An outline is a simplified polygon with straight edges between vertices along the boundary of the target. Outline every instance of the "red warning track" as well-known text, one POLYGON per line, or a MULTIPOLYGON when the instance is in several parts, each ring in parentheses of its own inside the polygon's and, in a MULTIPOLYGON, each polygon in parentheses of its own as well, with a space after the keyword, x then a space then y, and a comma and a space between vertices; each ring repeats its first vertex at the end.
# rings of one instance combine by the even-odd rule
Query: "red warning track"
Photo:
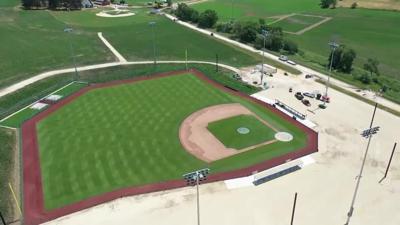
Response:
POLYGON ((175 180, 145 185, 119 189, 80 201, 63 207, 48 211, 44 207, 44 202, 38 145, 36 129, 36 124, 43 119, 60 108, 92 89, 117 85, 125 83, 131 83, 146 80, 153 79, 190 72, 199 78, 226 92, 236 95, 263 106, 267 108, 286 120, 290 121, 307 134, 307 146, 303 148, 279 157, 242 169, 210 175, 207 182, 211 182, 241 177, 250 175, 255 171, 261 171, 281 164, 289 160, 295 159, 318 151, 318 133, 300 123, 268 104, 253 98, 245 94, 229 89, 210 79, 200 72, 196 70, 178 71, 164 73, 127 80, 115 81, 106 83, 91 85, 56 103, 23 124, 21 131, 22 135, 23 167, 24 219, 24 224, 31 225, 40 224, 68 214, 122 197, 182 187, 187 184, 182 180, 175 180))

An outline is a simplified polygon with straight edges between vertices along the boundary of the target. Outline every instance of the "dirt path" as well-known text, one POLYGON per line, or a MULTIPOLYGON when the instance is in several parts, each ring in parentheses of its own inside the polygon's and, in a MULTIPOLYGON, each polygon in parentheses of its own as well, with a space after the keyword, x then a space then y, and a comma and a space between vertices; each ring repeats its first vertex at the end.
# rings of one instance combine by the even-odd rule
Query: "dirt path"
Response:
POLYGON ((320 21, 319 22, 305 28, 297 32, 293 32, 285 31, 283 32, 297 35, 305 34, 304 33, 317 27, 331 20, 333 18, 331 17, 326 17, 326 18, 320 21))

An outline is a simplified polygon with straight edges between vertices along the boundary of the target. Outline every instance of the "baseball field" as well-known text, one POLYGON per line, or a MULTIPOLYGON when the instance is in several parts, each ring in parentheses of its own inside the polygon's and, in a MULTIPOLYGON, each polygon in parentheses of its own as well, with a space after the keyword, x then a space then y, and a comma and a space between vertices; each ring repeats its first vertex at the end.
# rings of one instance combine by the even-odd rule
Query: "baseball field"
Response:
MULTIPOLYGON (((144 193, 152 191, 184 186, 182 175, 193 170, 206 167, 211 169, 210 181, 225 179, 250 174, 254 171, 268 168, 317 150, 316 133, 270 106, 211 81, 198 71, 181 72, 94 85, 85 88, 53 105, 26 122, 22 127, 24 163, 24 174, 25 218, 33 224, 41 222, 128 194, 144 193), (194 115, 208 115, 201 112, 208 108, 219 109, 205 122, 211 126, 197 127, 196 132, 202 132, 200 138, 196 138, 195 133, 185 132, 184 125, 194 115), (224 148, 206 148, 200 143, 207 135, 214 138, 224 148), (294 139, 284 141, 273 135, 279 132, 289 133, 294 139), (192 151, 191 147, 185 147, 188 142, 199 151, 192 151), (234 137, 238 137, 234 143, 229 142, 234 137), (215 157, 208 160, 202 159, 210 156, 215 157)), ((196 121, 192 120, 192 127, 196 127, 196 121)))

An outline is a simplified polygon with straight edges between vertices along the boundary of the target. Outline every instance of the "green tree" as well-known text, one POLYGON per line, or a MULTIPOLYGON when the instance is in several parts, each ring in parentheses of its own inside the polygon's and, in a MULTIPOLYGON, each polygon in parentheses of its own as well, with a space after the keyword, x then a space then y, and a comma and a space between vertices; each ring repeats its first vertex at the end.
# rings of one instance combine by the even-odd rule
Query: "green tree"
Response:
POLYGON ((283 50, 287 51, 290 54, 294 54, 298 52, 298 45, 294 42, 290 40, 284 39, 283 42, 283 50))
POLYGON ((55 9, 59 8, 62 2, 62 0, 49 0, 49 8, 51 9, 55 9))
POLYGON ((370 84, 371 82, 371 78, 369 74, 365 73, 363 73, 359 78, 360 81, 365 84, 370 84))
POLYGON ((192 17, 193 13, 197 12, 197 11, 187 6, 186 4, 182 3, 177 5, 179 6, 178 7, 176 11, 175 10, 175 14, 178 18, 179 19, 183 21, 192 21, 193 18, 192 17))
POLYGON ((321 0, 320 4, 321 8, 328 8, 330 7, 335 8, 337 3, 337 0, 321 0))
POLYGON ((251 43, 255 41, 258 33, 258 24, 254 22, 250 21, 245 21, 247 22, 236 22, 234 26, 234 32, 236 37, 239 38, 240 41, 246 43, 251 43))
POLYGON ((193 10, 191 15, 190 20, 191 21, 195 23, 198 23, 199 19, 199 12, 195 10, 193 10))
POLYGON ((199 17, 198 22, 199 27, 206 28, 210 28, 214 26, 218 20, 218 16, 216 12, 217 11, 211 10, 207 10, 202 13, 201 13, 199 17))
POLYGON ((356 57, 356 52, 352 49, 350 49, 346 48, 343 53, 341 59, 340 64, 339 71, 346 73, 350 73, 352 71, 352 67, 354 60, 356 57))
MULTIPOLYGON (((356 57, 356 52, 352 49, 345 47, 347 46, 341 45, 340 47, 336 49, 333 55, 333 57, 332 68, 341 72, 348 73, 352 72, 352 66, 354 61, 356 57)), ((328 64, 329 66, 332 58, 332 51, 329 56, 329 59, 328 64)))
POLYGON ((378 65, 379 67, 379 61, 376 59, 374 59, 368 58, 367 62, 365 63, 363 67, 366 71, 370 72, 371 77, 374 73, 379 76, 379 70, 378 65))
POLYGON ((167 6, 171 7, 173 3, 172 0, 167 0, 166 3, 167 1, 167 6))

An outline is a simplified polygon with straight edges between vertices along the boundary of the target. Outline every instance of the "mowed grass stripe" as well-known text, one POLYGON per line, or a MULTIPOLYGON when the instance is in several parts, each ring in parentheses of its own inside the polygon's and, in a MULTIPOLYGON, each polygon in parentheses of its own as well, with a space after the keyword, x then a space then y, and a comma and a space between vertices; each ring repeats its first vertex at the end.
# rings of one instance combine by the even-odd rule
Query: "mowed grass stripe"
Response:
POLYGON ((99 89, 92 90, 57 111, 37 124, 45 204, 46 209, 54 209, 93 196, 124 187, 135 186, 173 179, 180 179, 183 174, 189 171, 207 166, 215 173, 228 170, 233 168, 238 169, 268 159, 277 154, 282 153, 276 146, 284 146, 284 152, 293 151, 305 145, 305 134, 288 122, 283 120, 263 107, 217 89, 193 75, 186 74, 99 89), (219 161, 208 165, 194 157, 183 149, 178 138, 180 124, 188 116, 194 112, 209 106, 237 102, 241 103, 278 129, 291 132, 295 137, 292 142, 278 145, 273 144, 240 154, 225 160, 229 161, 228 165, 219 161))

